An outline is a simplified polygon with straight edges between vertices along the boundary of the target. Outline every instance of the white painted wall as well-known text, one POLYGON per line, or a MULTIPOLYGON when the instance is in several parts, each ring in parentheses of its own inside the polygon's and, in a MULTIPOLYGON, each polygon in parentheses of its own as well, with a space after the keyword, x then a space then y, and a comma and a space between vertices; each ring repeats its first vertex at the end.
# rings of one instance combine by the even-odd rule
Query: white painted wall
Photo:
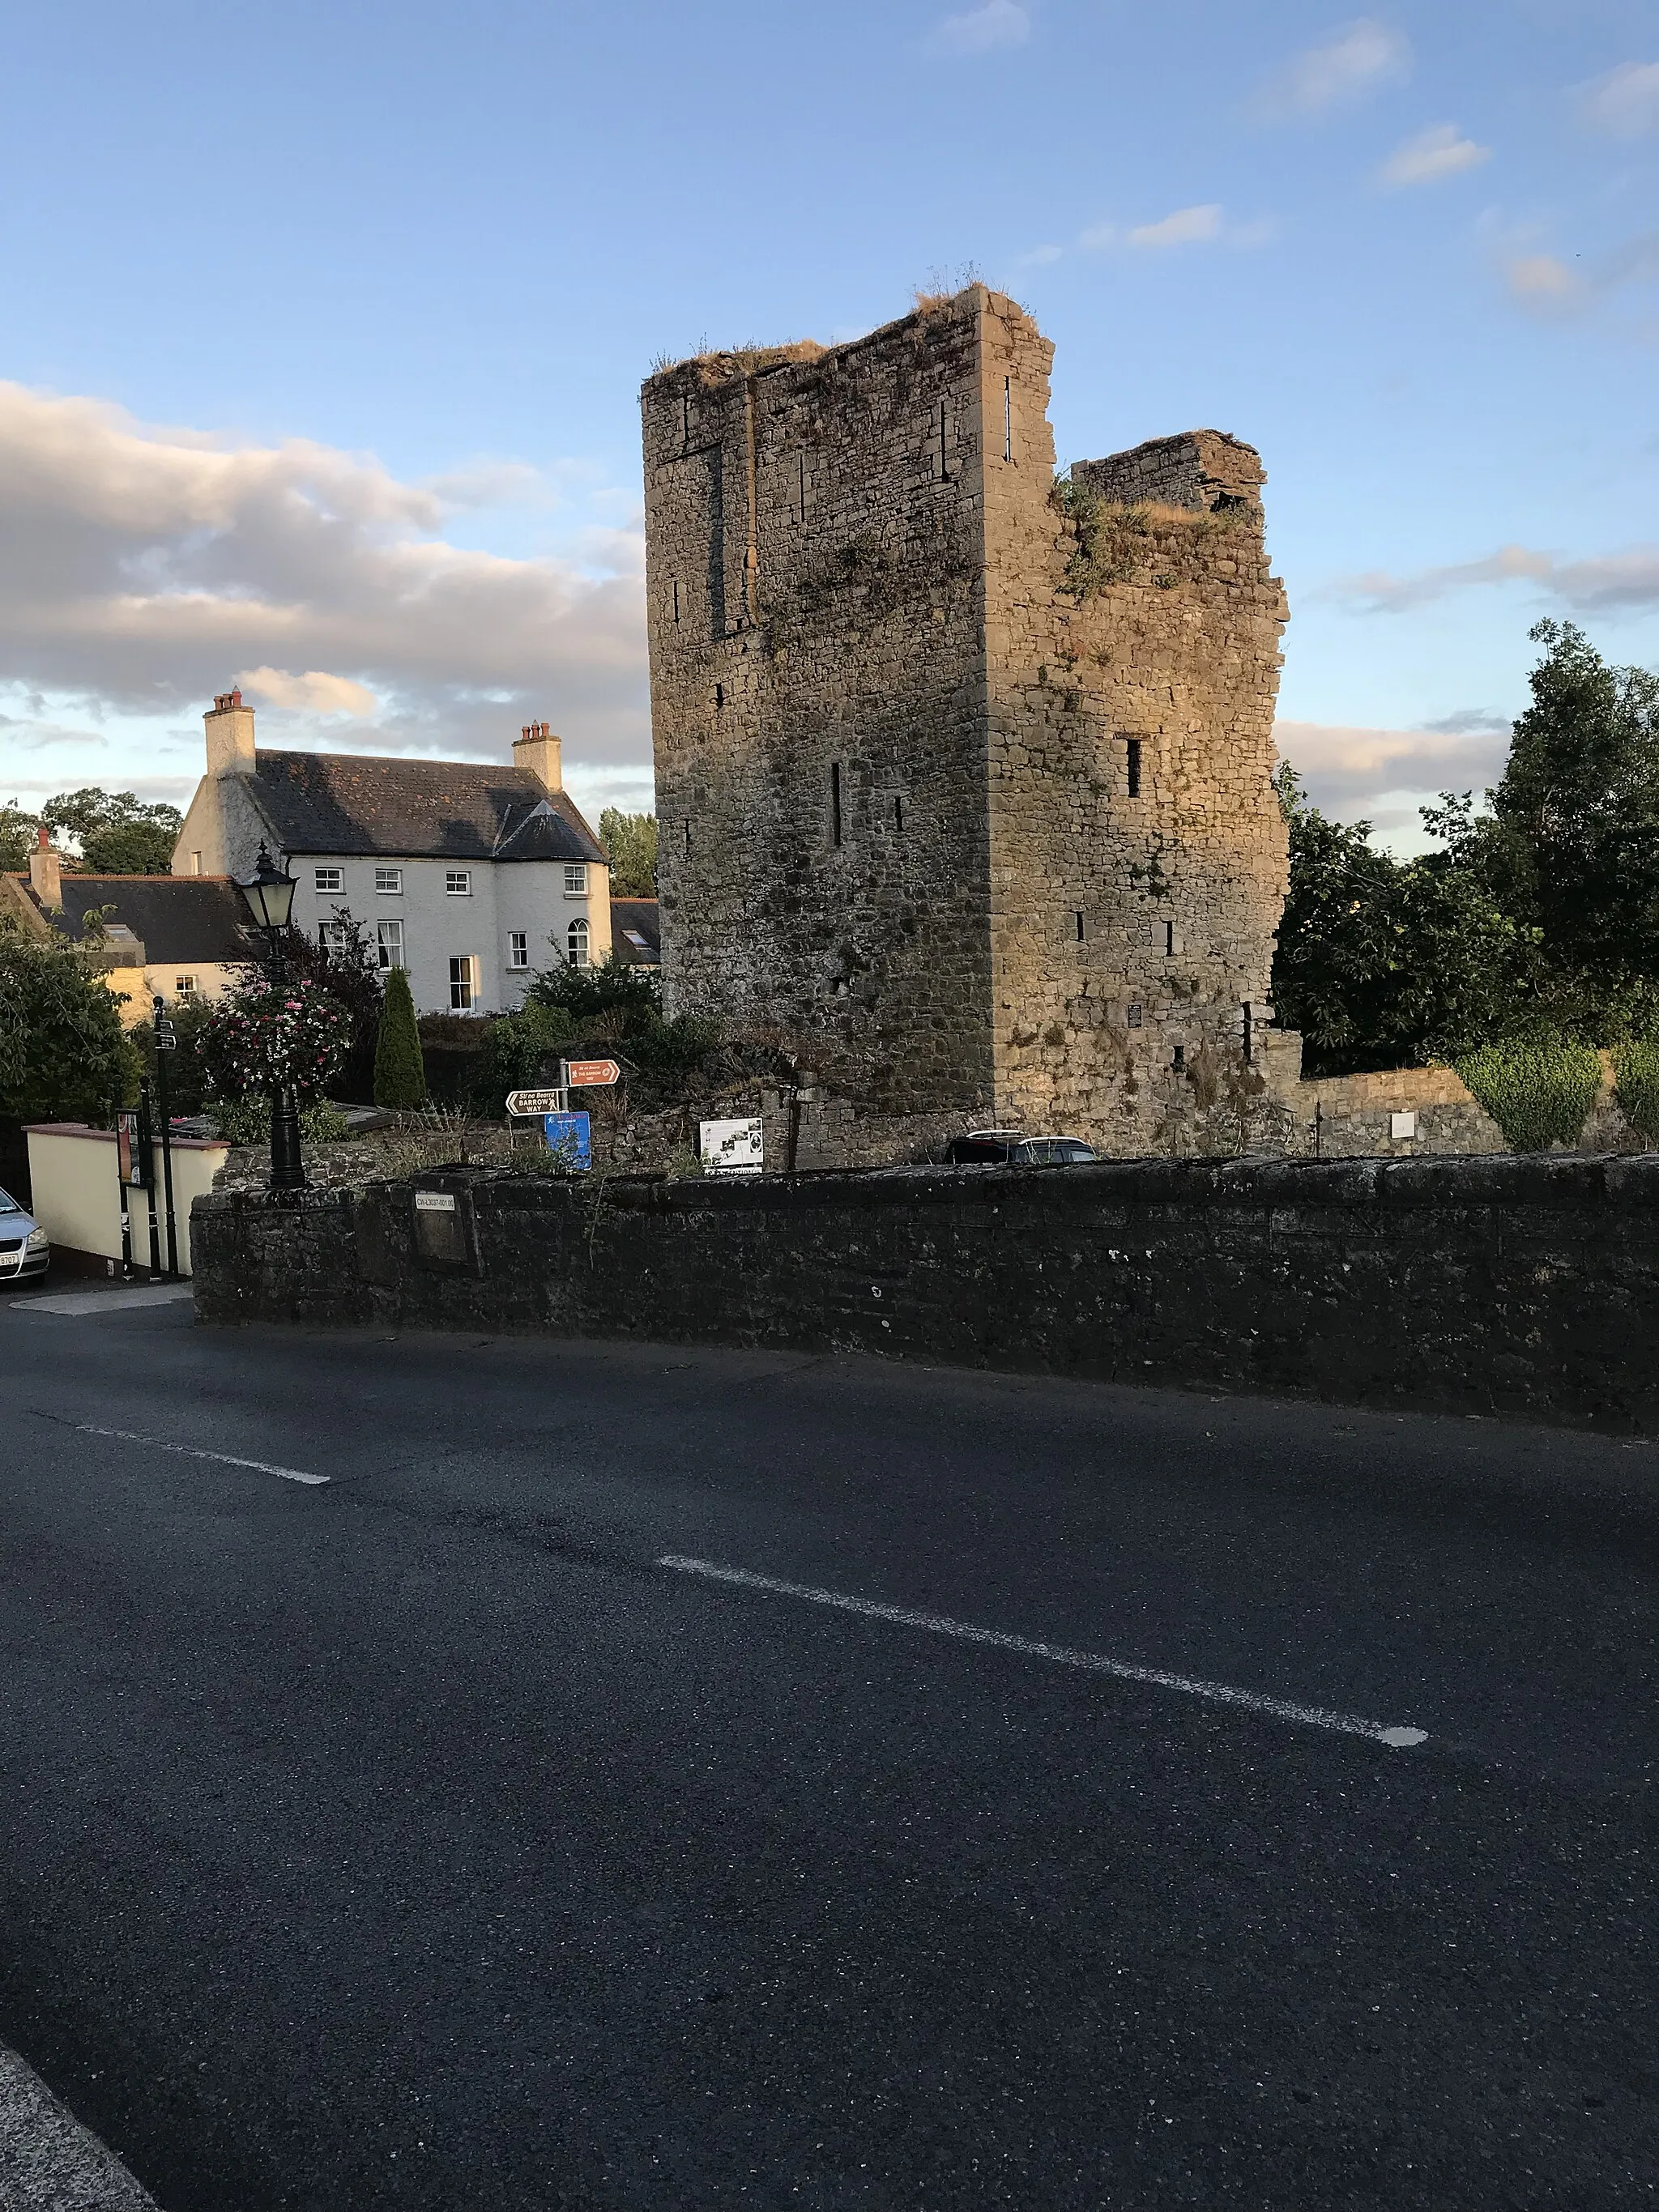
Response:
POLYGON ((366 926, 372 941, 380 920, 403 921, 405 962, 416 1011, 450 1012, 450 957, 471 954, 478 963, 477 1012, 512 1011, 521 1006, 531 975, 564 957, 568 925, 579 916, 589 921, 590 958, 600 962, 610 951, 609 871, 600 864, 586 863, 586 890, 576 896, 564 891, 564 863, 428 860, 293 854, 288 862, 296 881, 292 918, 312 938, 341 905, 366 926), (507 968, 510 932, 522 930, 528 935, 530 969, 517 972, 507 968), (401 867, 404 888, 396 895, 375 890, 376 869, 390 866, 401 867), (445 884, 451 866, 471 872, 471 896, 451 896, 445 884), (343 887, 337 892, 318 892, 317 871, 337 867, 343 887))

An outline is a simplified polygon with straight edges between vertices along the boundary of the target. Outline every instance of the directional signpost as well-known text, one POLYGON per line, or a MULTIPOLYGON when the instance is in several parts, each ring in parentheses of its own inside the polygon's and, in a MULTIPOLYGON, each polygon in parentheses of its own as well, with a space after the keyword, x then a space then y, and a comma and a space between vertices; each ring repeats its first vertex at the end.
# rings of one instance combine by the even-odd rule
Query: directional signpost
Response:
POLYGON ((613 1086, 620 1079, 622 1069, 614 1060, 602 1059, 562 1062, 565 1082, 568 1088, 613 1086))

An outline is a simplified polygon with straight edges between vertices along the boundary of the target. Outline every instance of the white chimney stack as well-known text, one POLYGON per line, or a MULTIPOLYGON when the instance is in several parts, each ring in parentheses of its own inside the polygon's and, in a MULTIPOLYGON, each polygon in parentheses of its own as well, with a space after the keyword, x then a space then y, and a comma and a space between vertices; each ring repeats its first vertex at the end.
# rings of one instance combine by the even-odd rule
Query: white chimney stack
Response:
POLYGON ((527 770, 537 778, 549 795, 562 791, 562 740, 551 732, 550 726, 544 722, 524 726, 520 738, 513 744, 514 767, 527 770))
POLYGON ((31 887, 40 904, 46 911, 62 911, 61 871, 60 855, 51 844, 47 830, 42 824, 38 830, 36 848, 29 854, 29 876, 31 887))
POLYGON ((245 705, 239 688, 224 694, 216 696, 214 708, 204 715, 206 744, 206 769, 210 776, 221 776, 229 774, 252 775, 255 768, 254 713, 245 705))

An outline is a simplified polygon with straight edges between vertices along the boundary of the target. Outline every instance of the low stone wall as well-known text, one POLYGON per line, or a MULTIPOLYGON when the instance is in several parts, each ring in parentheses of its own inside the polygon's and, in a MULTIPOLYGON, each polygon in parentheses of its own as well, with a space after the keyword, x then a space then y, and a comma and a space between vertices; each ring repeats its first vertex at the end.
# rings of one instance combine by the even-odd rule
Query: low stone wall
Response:
POLYGON ((198 1200, 193 1220, 198 1310, 203 1320, 386 1325, 848 1351, 1103 1380, 1311 1396, 1344 1402, 1525 1417, 1659 1433, 1659 1155, 1637 1158, 1109 1163, 1071 1170, 911 1169, 735 1180, 566 1179, 461 1170, 356 1192, 321 1193, 291 1211, 232 1194, 198 1200))

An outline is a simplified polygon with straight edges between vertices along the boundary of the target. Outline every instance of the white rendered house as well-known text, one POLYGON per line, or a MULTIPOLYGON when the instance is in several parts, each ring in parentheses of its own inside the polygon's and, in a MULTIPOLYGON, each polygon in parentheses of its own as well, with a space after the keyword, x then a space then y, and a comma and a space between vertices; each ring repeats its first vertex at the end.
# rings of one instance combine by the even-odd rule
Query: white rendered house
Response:
POLYGON ((603 848, 562 784, 561 741, 544 723, 528 726, 514 744, 511 768, 404 757, 255 750, 253 711, 232 690, 204 716, 208 768, 188 810, 173 857, 173 875, 252 876, 261 842, 296 878, 292 921, 313 939, 330 927, 339 908, 366 925, 383 968, 405 969, 417 1011, 478 1013, 516 1009, 532 972, 563 961, 586 966, 611 952, 610 872, 603 848))

